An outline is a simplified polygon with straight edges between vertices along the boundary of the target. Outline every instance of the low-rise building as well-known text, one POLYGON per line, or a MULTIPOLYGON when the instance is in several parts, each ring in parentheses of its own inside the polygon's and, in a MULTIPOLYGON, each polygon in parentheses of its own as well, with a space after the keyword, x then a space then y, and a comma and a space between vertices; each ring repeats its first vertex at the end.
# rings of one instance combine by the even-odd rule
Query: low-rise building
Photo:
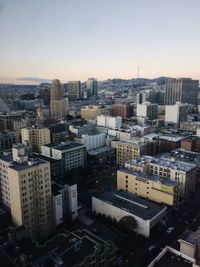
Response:
POLYGON ((162 179, 157 176, 149 175, 142 173, 144 172, 134 171, 133 170, 126 168, 121 168, 121 169, 117 171, 117 189, 120 190, 124 190, 133 193, 137 195, 154 201, 159 203, 163 203, 168 205, 171 206, 177 205, 177 204, 179 200, 179 183, 168 179, 162 179))
POLYGON ((200 266, 196 264, 196 260, 195 259, 184 254, 175 249, 168 246, 164 248, 157 256, 147 267, 177 267, 198 267, 200 266))
POLYGON ((176 160, 174 158, 170 159, 167 158, 163 156, 158 157, 144 156, 135 160, 129 161, 125 163, 125 167, 134 170, 141 170, 148 174, 154 175, 164 179, 169 179, 180 183, 180 197, 182 198, 186 198, 193 194, 195 190, 197 170, 197 165, 176 160))
POLYGON ((110 219, 120 223, 120 220, 124 220, 125 217, 132 217, 135 222, 135 229, 131 229, 145 237, 149 237, 151 228, 152 228, 166 215, 166 211, 167 207, 159 204, 148 201, 133 194, 126 192, 118 191, 112 190, 114 191, 108 191, 103 193, 98 196, 92 197, 92 211, 97 214, 105 216, 110 219))

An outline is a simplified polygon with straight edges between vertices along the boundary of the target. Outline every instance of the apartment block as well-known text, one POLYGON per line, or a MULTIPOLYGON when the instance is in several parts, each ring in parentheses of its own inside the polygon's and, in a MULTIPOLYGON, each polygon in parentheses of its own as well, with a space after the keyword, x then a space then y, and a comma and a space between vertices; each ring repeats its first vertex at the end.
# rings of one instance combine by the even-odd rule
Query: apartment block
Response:
POLYGON ((32 127, 29 127, 21 129, 21 132, 22 142, 27 141, 31 146, 32 144, 33 151, 37 152, 41 152, 41 149, 42 145, 50 144, 51 143, 51 139, 50 130, 47 128, 40 128, 32 127))
POLYGON ((105 146, 106 139, 106 135, 104 133, 100 133, 98 134, 88 135, 84 134, 80 140, 80 142, 86 146, 87 151, 88 151, 99 148, 105 146))
POLYGON ((97 126, 101 126, 113 129, 115 130, 116 129, 120 129, 122 126, 122 117, 114 117, 110 116, 100 115, 101 116, 97 116, 97 126))
POLYGON ((96 120, 97 118, 97 116, 102 115, 110 115, 110 110, 104 106, 86 106, 81 108, 81 118, 83 118, 87 120, 96 120))
POLYGON ((68 141, 70 142, 64 142, 57 145, 51 144, 42 146, 42 155, 46 156, 47 157, 59 160, 62 160, 62 171, 69 171, 76 168, 80 167, 84 167, 87 163, 86 149, 85 145, 76 142, 72 142, 68 141))
POLYGON ((166 105, 165 108, 165 123, 171 123, 178 124, 182 122, 186 122, 187 120, 188 110, 188 106, 187 104, 183 104, 177 101, 175 105, 166 105))
POLYGON ((178 182, 180 185, 180 197, 183 198, 188 198, 194 193, 195 189, 197 170, 197 165, 189 163, 183 162, 173 159, 166 158, 162 156, 158 157, 144 156, 139 159, 126 162, 124 166, 133 170, 137 170, 140 168, 147 174, 153 175, 157 176, 162 179, 169 179, 172 181, 178 182))
POLYGON ((138 158, 146 153, 146 148, 147 148, 145 143, 138 141, 130 141, 124 140, 126 141, 121 141, 117 143, 116 150, 116 160, 117 164, 122 165, 123 165, 125 161, 138 158))
POLYGON ((30 160, 26 154, 24 144, 18 144, 13 146, 12 153, 7 153, 1 156, 0 161, 0 170, 1 192, 1 202, 10 211, 13 224, 17 226, 23 225, 27 230, 28 236, 34 239, 40 238, 48 235, 52 229, 52 215, 51 192, 51 181, 50 166, 48 162, 40 159, 30 160))
POLYGON ((117 171, 117 189, 120 190, 124 190, 137 195, 154 201, 160 203, 166 204, 170 206, 172 206, 177 205, 177 204, 179 200, 179 183, 168 179, 162 179, 157 176, 149 175, 142 173, 144 172, 134 171, 133 170, 126 168, 121 168, 121 169, 117 171))
POLYGON ((148 102, 146 102, 142 104, 137 104, 137 110, 136 115, 139 117, 144 117, 150 119, 148 120, 152 120, 157 119, 158 113, 158 106, 159 105, 148 102))
POLYGON ((118 104, 112 105, 112 109, 111 109, 113 117, 114 116, 119 116, 123 118, 124 119, 131 117, 133 114, 133 107, 128 103, 122 104, 124 103, 122 103, 118 104))

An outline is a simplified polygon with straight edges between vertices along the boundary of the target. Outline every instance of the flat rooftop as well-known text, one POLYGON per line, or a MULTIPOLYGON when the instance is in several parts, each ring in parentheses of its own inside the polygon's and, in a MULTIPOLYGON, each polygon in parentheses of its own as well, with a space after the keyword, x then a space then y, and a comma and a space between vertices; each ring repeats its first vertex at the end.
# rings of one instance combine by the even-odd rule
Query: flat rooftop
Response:
POLYGON ((145 166, 145 164, 154 164, 159 165, 166 168, 170 168, 172 169, 179 170, 183 171, 188 172, 194 169, 198 165, 190 163, 172 159, 167 157, 166 156, 161 154, 162 155, 156 156, 158 157, 146 156, 141 156, 143 157, 136 159, 138 160, 131 160, 127 161, 127 163, 139 166, 145 166))
POLYGON ((194 245, 198 242, 199 244, 200 238, 200 233, 199 231, 195 232, 191 231, 192 230, 188 230, 184 232, 180 239, 180 240, 184 240, 184 241, 194 245))
POLYGON ((170 251, 167 251, 161 258, 154 266, 155 267, 191 267, 193 266, 193 262, 185 258, 180 255, 176 255, 176 254, 170 251))
POLYGON ((72 142, 73 141, 69 142, 66 142, 58 144, 50 144, 44 145, 44 146, 53 148, 54 149, 58 150, 63 151, 75 148, 81 147, 85 146, 84 145, 77 142, 72 142))
POLYGON ((27 169, 40 164, 45 164, 48 162, 44 160, 39 158, 32 159, 31 157, 28 161, 28 162, 19 163, 14 161, 13 160, 12 154, 11 153, 6 155, 1 155, 0 158, 0 160, 7 161, 5 162, 10 163, 9 167, 18 171, 21 170, 27 169))
POLYGON ((170 136, 166 135, 162 135, 157 137, 158 139, 165 140, 173 142, 178 142, 182 140, 183 138, 183 136, 178 136, 168 135, 170 136))
POLYGON ((117 249, 113 242, 109 241, 105 241, 94 235, 88 231, 83 229, 68 234, 64 233, 58 234, 44 244, 40 245, 28 241, 28 245, 26 240, 22 240, 19 247, 23 247, 23 251, 25 255, 31 255, 29 263, 33 263, 34 267, 37 263, 39 267, 42 266, 46 267, 53 266, 67 266, 71 267, 80 264, 82 265, 86 258, 94 257, 100 253, 102 255, 111 253, 115 253, 117 249))
POLYGON ((178 183, 176 181, 172 181, 168 179, 162 179, 158 177, 159 176, 145 174, 141 172, 136 171, 126 168, 122 167, 119 171, 129 174, 139 177, 144 178, 142 179, 154 181, 167 186, 176 186, 178 183))
POLYGON ((134 194, 123 191, 111 190, 113 191, 108 191, 101 194, 96 197, 95 198, 99 199, 128 212, 132 214, 145 220, 150 220, 160 212, 165 210, 166 208, 164 205, 158 204, 148 200, 142 198, 134 194))
POLYGON ((53 148, 61 151, 63 151, 75 148, 82 147, 85 145, 75 142, 66 142, 68 143, 63 143, 59 144, 53 148))

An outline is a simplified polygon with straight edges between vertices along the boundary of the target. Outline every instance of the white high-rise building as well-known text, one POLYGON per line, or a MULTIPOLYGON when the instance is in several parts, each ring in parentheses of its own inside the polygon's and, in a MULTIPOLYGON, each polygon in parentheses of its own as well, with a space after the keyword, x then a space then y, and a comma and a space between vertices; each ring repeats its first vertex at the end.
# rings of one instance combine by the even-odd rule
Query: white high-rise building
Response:
POLYGON ((173 123, 177 124, 182 122, 186 122, 187 120, 188 109, 188 105, 187 104, 183 104, 177 101, 175 105, 166 105, 165 108, 165 122, 168 123, 173 123))
POLYGON ((148 102, 144 102, 146 103, 138 104, 137 103, 137 108, 136 115, 139 117, 144 117, 150 119, 148 120, 152 120, 157 119, 158 113, 158 106, 159 105, 148 102))

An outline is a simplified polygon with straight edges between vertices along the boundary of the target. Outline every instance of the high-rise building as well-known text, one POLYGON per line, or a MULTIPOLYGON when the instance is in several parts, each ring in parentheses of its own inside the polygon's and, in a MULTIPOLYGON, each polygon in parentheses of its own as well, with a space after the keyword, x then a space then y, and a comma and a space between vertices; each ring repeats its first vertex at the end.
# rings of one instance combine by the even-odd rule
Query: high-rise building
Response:
POLYGON ((41 146, 43 145, 50 144, 51 142, 50 130, 47 128, 40 128, 32 127, 28 127, 26 128, 22 128, 21 131, 22 142, 27 141, 32 147, 35 152, 41 152, 41 146))
POLYGON ((68 84, 68 99, 71 100, 76 100, 81 98, 81 82, 79 81, 69 81, 68 84))
POLYGON ((50 163, 41 159, 30 160, 26 154, 26 150, 24 144, 18 144, 13 146, 12 154, 8 152, 0 157, 1 189, 1 204, 7 207, 10 211, 13 224, 17 226, 24 226, 27 230, 28 236, 34 239, 46 236, 50 233, 52 225, 51 184, 50 163))
POLYGON ((170 79, 166 82, 165 95, 165 105, 175 105, 177 101, 178 102, 191 104, 196 106, 197 105, 197 101, 198 91, 199 81, 197 80, 193 80, 190 78, 181 78, 179 79, 170 79))
POLYGON ((124 103, 120 103, 118 104, 112 105, 112 115, 115 116, 119 116, 123 118, 124 119, 131 117, 133 114, 133 107, 128 103, 122 104, 124 103))
POLYGON ((148 102, 146 102, 142 104, 137 104, 137 114, 138 118, 139 116, 147 118, 151 120, 157 119, 158 113, 158 106, 159 105, 148 102))
POLYGON ((93 78, 89 78, 86 83, 87 91, 87 95, 88 97, 91 96, 95 95, 96 97, 97 93, 97 87, 98 87, 97 83, 97 79, 93 78))
POLYGON ((51 92, 51 99, 50 104, 51 116, 57 118, 62 118, 66 116, 67 114, 67 108, 68 110, 66 99, 64 99, 64 92, 63 87, 60 82, 60 81, 56 79, 52 81, 51 92))
POLYGON ((186 122, 187 120, 188 110, 188 106, 187 104, 183 104, 177 101, 175 105, 166 105, 165 108, 165 122, 168 123, 173 123, 178 124, 182 122, 186 122))

